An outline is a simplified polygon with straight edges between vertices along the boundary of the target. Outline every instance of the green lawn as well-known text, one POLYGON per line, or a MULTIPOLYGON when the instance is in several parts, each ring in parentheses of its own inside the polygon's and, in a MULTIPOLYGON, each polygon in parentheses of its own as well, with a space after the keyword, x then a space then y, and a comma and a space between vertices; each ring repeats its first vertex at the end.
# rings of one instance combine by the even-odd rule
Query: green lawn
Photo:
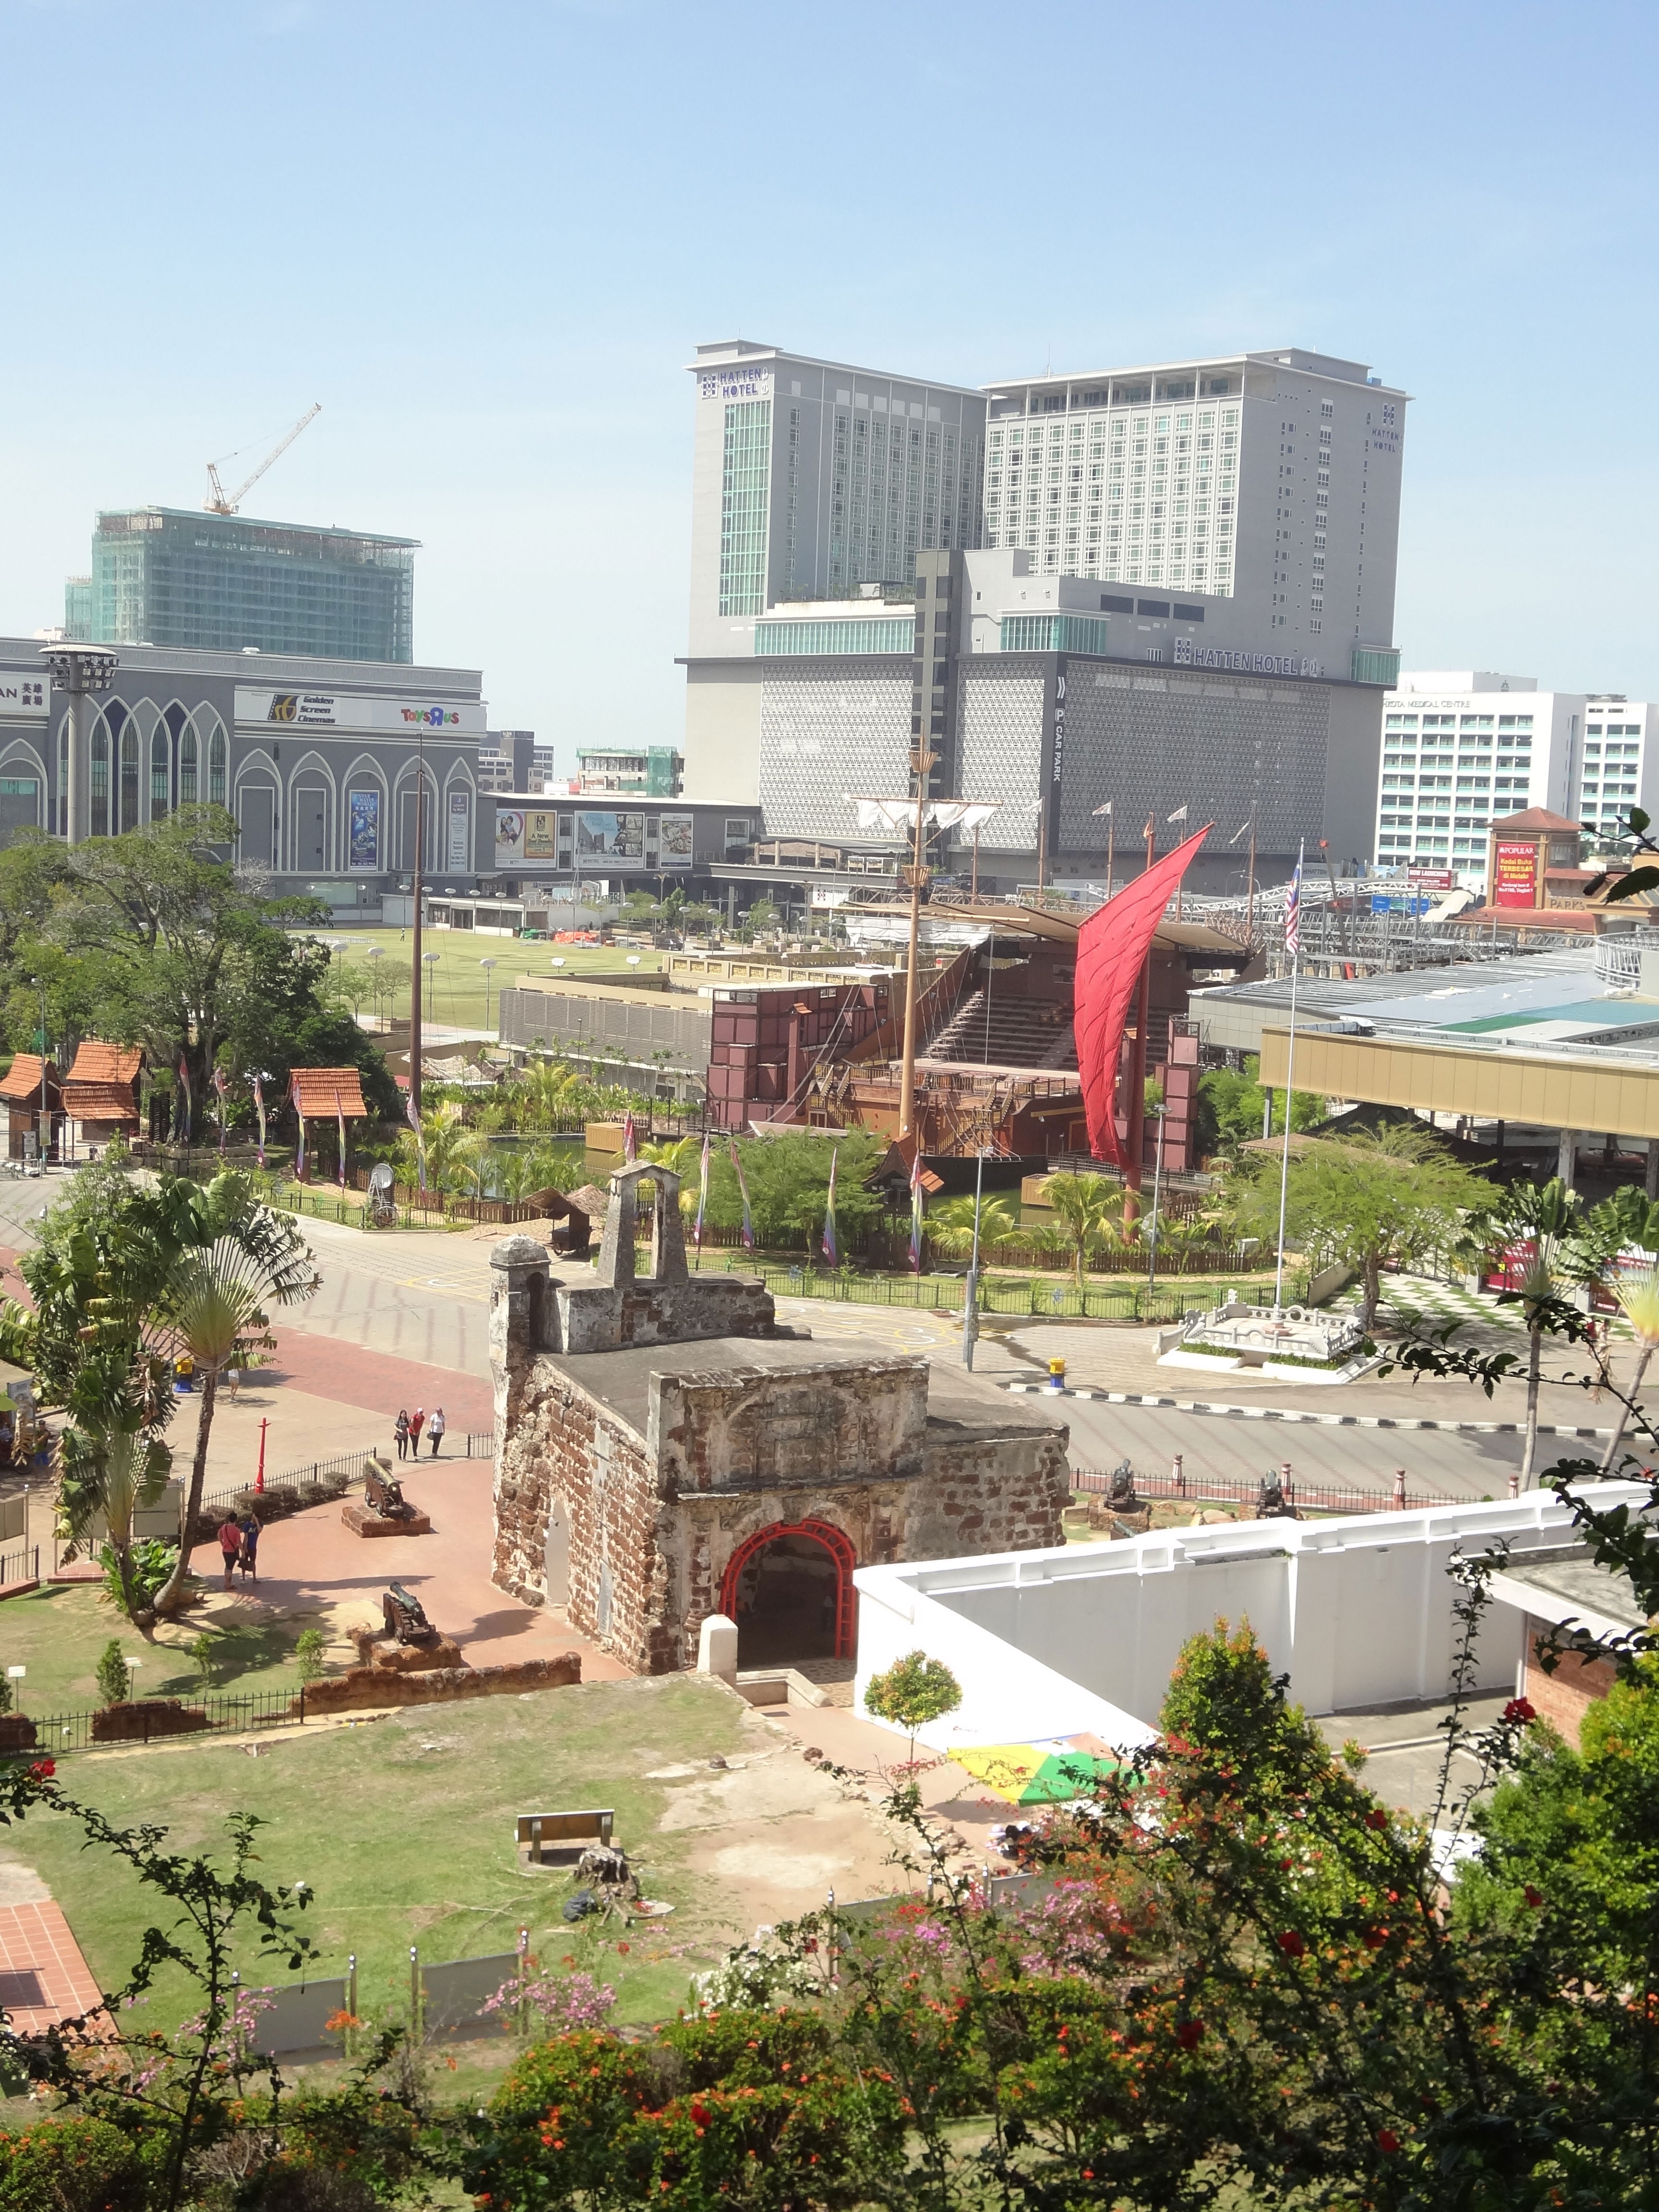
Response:
MULTIPOLYGON (((423 933, 422 952, 438 955, 422 993, 422 1011, 440 1024, 483 1027, 486 1018, 486 973, 479 963, 487 957, 496 964, 488 972, 489 1027, 495 1033, 498 991, 527 975, 546 979, 556 973, 574 977, 596 970, 612 975, 627 969, 628 951, 613 947, 562 945, 428 927, 423 933), (551 964, 556 957, 566 963, 556 972, 551 964)), ((353 965, 366 964, 380 970, 381 989, 378 1005, 372 989, 364 998, 361 1010, 406 1018, 410 1010, 411 933, 406 928, 365 928, 330 925, 304 933, 327 940, 343 939, 346 949, 336 957, 353 965), (369 948, 379 946, 382 957, 369 963, 369 948)), ((662 956, 652 950, 638 951, 639 973, 656 973, 662 956)))
MULTIPOLYGON (((429 1962, 512 1951, 524 1923, 544 1964, 574 1960, 618 1988, 622 2019, 643 2021, 672 2014, 684 2000, 688 1976, 738 1938, 698 1905, 684 1869, 685 1836, 653 1832, 670 1786, 645 1778, 652 1769, 739 1749, 743 1713, 717 1686, 680 1676, 608 1683, 408 1711, 359 1726, 274 1737, 255 1759, 242 1746, 204 1744, 73 1757, 59 1764, 59 1780, 117 1823, 165 1825, 174 1848, 213 1846, 230 1811, 253 1811, 270 1823, 261 1840, 262 1876, 274 1884, 304 1880, 316 1893, 304 1923, 319 1950, 316 1975, 343 1973, 349 1953, 358 1956, 360 2011, 393 2006, 408 1992, 410 1944, 429 1962), (660 1925, 563 1924, 558 1911, 571 1886, 564 1875, 519 1872, 512 1825, 518 1812, 580 1806, 614 1807, 617 1838, 640 1871, 645 1892, 679 1908, 660 1925)), ((121 1979, 157 1906, 118 1863, 83 1848, 71 1820, 48 1814, 6 1832, 5 1851, 35 1867, 63 1907, 94 1973, 106 1987, 121 1979)), ((182 2018, 185 1994, 176 1982, 158 1985, 149 2014, 159 2027, 182 2018)), ((289 1977, 260 1963, 252 1942, 240 1964, 245 1983, 258 1985, 289 1977)))
POLYGON ((118 1639, 125 1656, 143 1662, 132 1675, 135 1696, 193 1698, 243 1691, 297 1691, 300 1679, 292 1658, 293 1643, 307 1623, 237 1622, 216 1636, 216 1656, 213 1680, 205 1685, 185 1649, 204 1629, 201 1619, 161 1626, 153 1644, 137 1633, 92 1585, 58 1585, 7 1601, 0 1608, 0 1667, 26 1666, 25 1680, 11 1685, 21 1711, 38 1717, 99 1705, 94 1669, 99 1656, 112 1637, 118 1639))

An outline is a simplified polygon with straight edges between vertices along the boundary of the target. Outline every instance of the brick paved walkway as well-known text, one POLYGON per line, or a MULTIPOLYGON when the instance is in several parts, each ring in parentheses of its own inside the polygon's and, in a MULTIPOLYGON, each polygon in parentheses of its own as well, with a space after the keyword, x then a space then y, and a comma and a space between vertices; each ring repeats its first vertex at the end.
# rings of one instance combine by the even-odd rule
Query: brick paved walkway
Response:
POLYGON ((0 2003, 9 2015, 10 2027, 19 2033, 40 2033, 60 2021, 96 2011, 102 1996, 59 1907, 23 1868, 8 1868, 16 1887, 21 1875, 41 1891, 40 1900, 0 1905, 0 2003))

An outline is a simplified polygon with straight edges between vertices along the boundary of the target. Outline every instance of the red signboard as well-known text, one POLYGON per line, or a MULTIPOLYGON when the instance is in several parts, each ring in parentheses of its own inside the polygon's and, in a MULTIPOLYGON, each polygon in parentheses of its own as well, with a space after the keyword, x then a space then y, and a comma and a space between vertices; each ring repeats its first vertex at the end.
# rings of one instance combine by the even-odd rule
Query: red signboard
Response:
POLYGON ((1411 884, 1426 889, 1449 890, 1454 887, 1455 873, 1451 870, 1415 869, 1407 870, 1407 880, 1411 884))
POLYGON ((1532 908, 1536 904, 1535 881, 1537 852, 1534 844, 1498 842, 1495 848, 1495 880, 1491 891, 1492 902, 1498 906, 1532 908))

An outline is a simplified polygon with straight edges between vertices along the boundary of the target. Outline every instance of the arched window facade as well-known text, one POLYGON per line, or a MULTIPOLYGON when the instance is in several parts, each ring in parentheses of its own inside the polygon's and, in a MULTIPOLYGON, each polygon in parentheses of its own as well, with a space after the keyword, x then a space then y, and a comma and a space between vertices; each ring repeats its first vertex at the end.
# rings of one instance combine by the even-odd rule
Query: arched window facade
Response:
POLYGON ((58 831, 60 836, 68 838, 68 800, 70 724, 67 714, 59 727, 57 799, 58 831))
POLYGON ((160 723, 154 731, 150 741, 150 819, 158 822, 165 819, 171 811, 171 763, 169 737, 165 723, 160 723))
POLYGON ((138 827, 140 820, 140 748, 138 729, 130 720, 123 732, 120 744, 120 810, 118 829, 124 832, 138 827))
POLYGON ((197 804, 199 799, 198 742, 193 724, 186 723, 179 739, 179 757, 178 805, 182 807, 197 804))
POLYGON ((111 792, 111 720, 119 713, 118 702, 112 702, 107 713, 100 713, 94 725, 90 742, 90 836, 107 836, 110 833, 111 792))
POLYGON ((207 742, 208 759, 208 797, 210 803, 222 807, 226 803, 227 787, 228 744, 223 726, 215 716, 207 742))

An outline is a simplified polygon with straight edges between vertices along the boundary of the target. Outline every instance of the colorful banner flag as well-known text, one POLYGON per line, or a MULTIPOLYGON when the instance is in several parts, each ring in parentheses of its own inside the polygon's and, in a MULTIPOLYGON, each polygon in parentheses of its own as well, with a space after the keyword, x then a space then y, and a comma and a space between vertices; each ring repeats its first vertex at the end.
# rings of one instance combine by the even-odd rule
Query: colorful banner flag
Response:
POLYGON ((343 1191, 346 1184, 346 1151, 347 1147, 345 1120, 341 1096, 337 1087, 334 1094, 336 1102, 338 1133, 338 1158, 337 1179, 340 1188, 343 1191))
POLYGON ((1286 951, 1294 961, 1299 958, 1300 890, 1301 864, 1299 860, 1291 878, 1287 896, 1285 922, 1285 944, 1286 951))
POLYGON ((411 1087, 406 1094, 405 1112, 407 1119, 416 1139, 418 1187, 422 1194, 427 1190, 426 1158, 421 1115, 411 1087))
POLYGON ((750 1198, 734 1137, 730 1141, 730 1158, 738 1181, 742 1206, 742 1242, 745 1249, 751 1253, 756 1249, 750 1198))
POLYGON ((913 1273, 920 1274, 922 1252, 925 1194, 922 1180, 923 1168, 919 1142, 911 1173, 911 1198, 912 1217, 910 1247, 910 1263, 913 1273))
POLYGON ((298 1128, 298 1137, 295 1163, 295 1181, 303 1182, 305 1177, 307 1132, 305 1115, 299 1107, 297 1097, 295 1101, 298 1128))
POLYGON ((192 1116, 192 1101, 187 1060, 181 1052, 178 1070, 181 1089, 180 1092, 178 1141, 188 1146, 192 1116))
POLYGON ((695 1248, 700 1258, 709 1184, 711 1140, 708 1133, 705 1132, 702 1147, 698 1200, 694 1233, 695 1248))
POLYGON ((225 1151, 226 1140, 226 1100, 227 1079, 223 1068, 216 1066, 213 1072, 212 1081, 217 1101, 217 1113, 219 1123, 219 1148, 222 1158, 225 1151))
POLYGON ((257 1073, 252 1079, 252 1092, 258 1127, 258 1159, 260 1169, 264 1170, 266 1164, 266 1115, 261 1078, 257 1073))
POLYGON ((637 1139, 634 1115, 630 1109, 625 1116, 623 1129, 623 1155, 625 1164, 632 1164, 637 1159, 637 1139))
POLYGON ((1079 933, 1074 992, 1074 1027, 1092 1156, 1121 1167, 1126 1164, 1115 1124, 1115 1098, 1129 1008, 1137 993, 1141 970, 1170 896, 1208 834, 1208 825, 1139 875, 1087 920, 1079 933))
POLYGON ((821 1242, 823 1257, 832 1268, 839 1266, 838 1242, 836 1213, 836 1195, 838 1146, 832 1148, 826 1203, 826 1211, 821 1242))

